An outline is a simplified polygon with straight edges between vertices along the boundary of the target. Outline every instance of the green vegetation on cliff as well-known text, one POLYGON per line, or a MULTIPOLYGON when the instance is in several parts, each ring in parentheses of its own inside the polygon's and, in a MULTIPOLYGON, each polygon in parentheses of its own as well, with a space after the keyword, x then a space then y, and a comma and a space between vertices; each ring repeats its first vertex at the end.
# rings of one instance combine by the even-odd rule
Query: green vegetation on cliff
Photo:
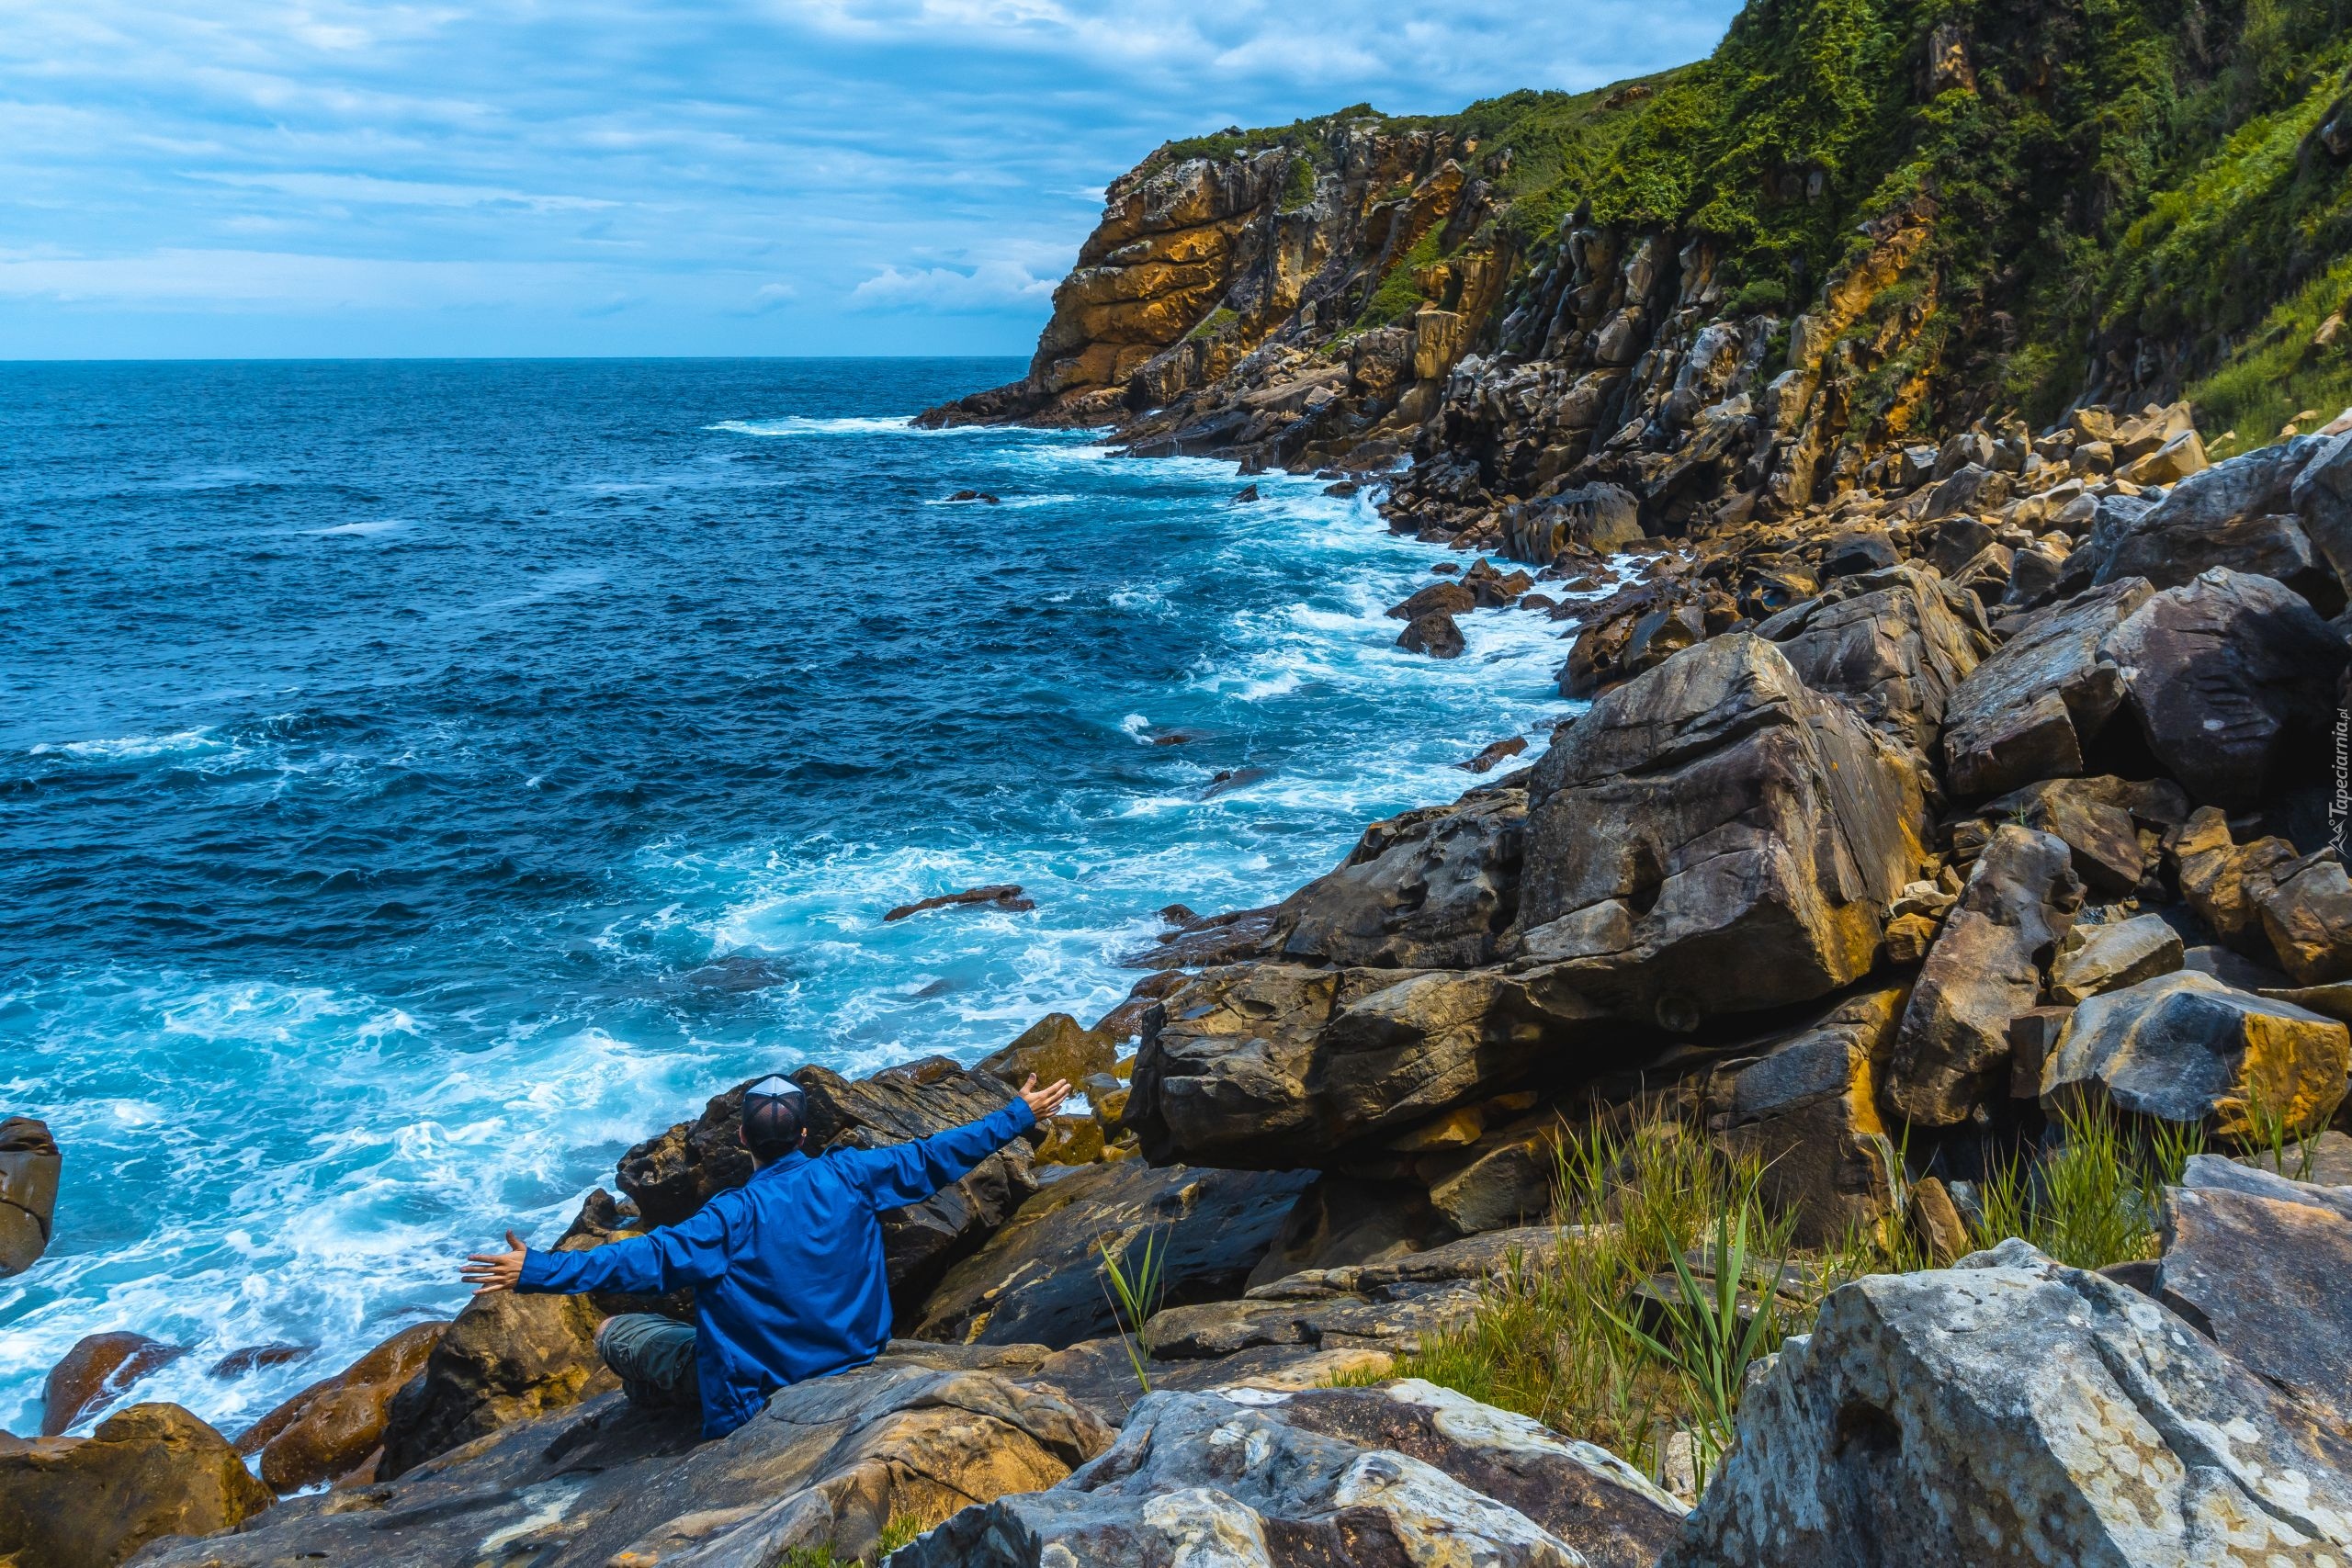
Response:
MULTIPOLYGON (((2352 302, 2352 0, 1749 0, 1712 57, 1679 70, 1592 93, 1517 92, 1438 117, 1386 117, 1363 105, 1293 126, 1170 142, 1152 163, 1292 146, 1329 169, 1337 129, 1369 119, 1392 135, 1424 130, 1452 138, 1507 203, 1498 225, 1523 268, 1542 265, 1565 217, 1640 231, 1670 226, 1713 242, 1729 299, 1739 310, 1805 309, 1843 268, 1905 223, 1928 231, 1901 299, 1849 329, 1858 338, 1880 334, 1890 309, 1909 309, 1896 352, 1854 389, 1860 428, 1922 378, 1936 419, 2012 410, 2046 418, 2084 390, 2188 392, 2211 429, 2233 424, 2250 445, 2305 408, 2332 413, 2352 399, 2352 331, 2321 332, 2352 302)), ((1365 321, 1409 315, 1412 270, 1400 263, 1381 283, 1365 321)))

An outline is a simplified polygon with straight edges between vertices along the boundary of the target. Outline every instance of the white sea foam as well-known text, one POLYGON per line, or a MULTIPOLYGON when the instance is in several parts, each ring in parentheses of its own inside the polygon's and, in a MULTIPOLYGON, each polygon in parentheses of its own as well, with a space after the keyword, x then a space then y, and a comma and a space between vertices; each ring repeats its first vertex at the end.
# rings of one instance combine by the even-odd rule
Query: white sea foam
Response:
POLYGON ((342 536, 376 536, 398 531, 408 525, 402 519, 384 519, 351 523, 307 531, 313 536, 324 537, 342 536))
POLYGON ((769 420, 727 420, 702 428, 708 430, 758 437, 860 435, 965 436, 999 434, 993 427, 971 425, 930 428, 917 425, 910 417, 829 417, 790 416, 769 420))
POLYGON ((231 743, 217 737, 209 728, 199 728, 162 735, 128 737, 55 743, 39 743, 28 749, 30 756, 56 755, 88 761, 135 761, 167 755, 190 755, 223 752, 231 750, 231 743))

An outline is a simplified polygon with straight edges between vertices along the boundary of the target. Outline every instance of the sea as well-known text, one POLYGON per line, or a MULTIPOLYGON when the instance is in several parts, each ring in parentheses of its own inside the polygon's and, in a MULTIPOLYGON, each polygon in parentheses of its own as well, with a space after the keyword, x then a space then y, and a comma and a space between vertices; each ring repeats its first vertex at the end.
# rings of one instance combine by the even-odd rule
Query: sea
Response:
POLYGON ((33 1270, 0 1283, 0 1427, 36 1430, 45 1372, 84 1335, 130 1329, 187 1351, 137 1387, 232 1431, 404 1325, 460 1308, 459 1260, 508 1231, 549 1241, 628 1148, 744 1078, 818 1062, 852 1076, 934 1052, 970 1061, 1056 1010, 1089 1021, 1124 998, 1169 904, 1206 913, 1268 903, 1335 865, 1370 821, 1471 787, 1458 762, 1513 734, 1538 750, 1558 716, 1562 625, 1525 611, 1475 613, 1456 660, 1404 653, 1385 611, 1457 555, 1386 532, 1370 496, 1210 459, 1129 459, 1092 432, 914 428, 917 410, 1021 374, 1014 359, 26 363, 0 366, 0 1112, 46 1119, 65 1153, 54 1243, 33 1270), (954 908, 886 924, 894 905, 997 882, 1020 884, 1035 908, 954 908), (217 1370, 230 1352, 272 1344, 309 1353, 238 1377, 217 1370))

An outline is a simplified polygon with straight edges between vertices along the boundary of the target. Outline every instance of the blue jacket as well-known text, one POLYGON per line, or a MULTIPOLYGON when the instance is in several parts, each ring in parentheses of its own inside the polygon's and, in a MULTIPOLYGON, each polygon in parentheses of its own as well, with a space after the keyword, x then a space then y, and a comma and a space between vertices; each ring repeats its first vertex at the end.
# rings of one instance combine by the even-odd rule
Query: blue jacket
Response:
POLYGON ((757 1171, 745 1186, 718 1193, 689 1219, 641 1236, 580 1252, 527 1252, 517 1291, 571 1294, 592 1290, 661 1294, 688 1284, 696 1287, 697 1358, 705 1438, 721 1437, 754 1416, 780 1387, 871 1361, 888 1341, 891 1319, 879 1213, 919 1201, 967 1175, 978 1162, 1035 1123, 1025 1100, 1018 1099, 981 1120, 910 1143, 875 1150, 842 1149, 815 1159, 797 1151, 757 1171))

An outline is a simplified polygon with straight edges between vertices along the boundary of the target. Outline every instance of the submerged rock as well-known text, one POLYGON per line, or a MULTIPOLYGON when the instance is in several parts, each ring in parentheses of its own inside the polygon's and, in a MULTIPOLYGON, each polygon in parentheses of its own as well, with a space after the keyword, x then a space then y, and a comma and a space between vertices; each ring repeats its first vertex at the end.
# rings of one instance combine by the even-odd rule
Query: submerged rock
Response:
POLYGON ((11 1117, 0 1122, 0 1279, 22 1273, 41 1258, 51 1238, 62 1162, 59 1149, 45 1122, 32 1118, 11 1117))

